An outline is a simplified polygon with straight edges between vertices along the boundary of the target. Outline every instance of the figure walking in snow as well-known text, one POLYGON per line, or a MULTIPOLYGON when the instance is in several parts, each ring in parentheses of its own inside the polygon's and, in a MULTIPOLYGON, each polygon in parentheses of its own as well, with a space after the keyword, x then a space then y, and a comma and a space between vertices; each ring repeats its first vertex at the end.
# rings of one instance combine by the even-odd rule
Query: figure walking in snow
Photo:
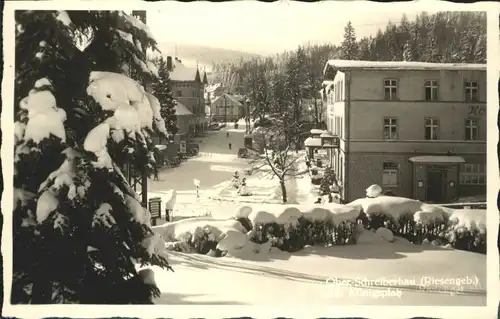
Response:
POLYGON ((156 164, 155 163, 154 170, 154 180, 158 181, 159 180, 158 173, 158 168, 156 164))
POLYGON ((226 137, 229 137, 229 132, 226 132, 226 137))
POLYGON ((232 144, 230 143, 228 144, 230 151, 232 148, 232 144))

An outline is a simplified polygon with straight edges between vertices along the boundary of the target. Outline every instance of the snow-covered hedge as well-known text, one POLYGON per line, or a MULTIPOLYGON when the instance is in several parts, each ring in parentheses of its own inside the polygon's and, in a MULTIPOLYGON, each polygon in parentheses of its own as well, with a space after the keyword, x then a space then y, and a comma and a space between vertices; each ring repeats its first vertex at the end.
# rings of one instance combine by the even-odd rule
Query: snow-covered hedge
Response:
POLYGON ((219 256, 224 253, 236 255, 240 252, 248 250, 261 253, 268 251, 273 246, 285 251, 298 251, 306 245, 336 245, 357 244, 362 228, 379 231, 382 227, 387 232, 406 239, 416 244, 436 242, 459 249, 486 253, 486 210, 455 210, 400 197, 380 196, 376 198, 360 199, 345 205, 332 203, 315 205, 297 205, 263 204, 240 206, 232 218, 227 220, 217 220, 210 217, 191 218, 153 227, 153 231, 166 239, 168 249, 186 252, 209 253, 219 256))
POLYGON ((307 245, 325 244, 323 245, 354 244, 356 240, 356 233, 355 229, 356 221, 360 213, 359 209, 338 204, 312 205, 294 205, 263 204, 251 206, 243 206, 236 213, 235 218, 246 221, 252 228, 249 234, 249 240, 261 244, 269 242, 274 246, 286 251, 296 251, 307 245))
POLYGON ((424 242, 438 241, 448 243, 454 248, 471 251, 485 253, 486 249, 486 210, 474 210, 452 209, 436 205, 427 204, 416 200, 391 196, 379 196, 375 198, 365 198, 356 200, 345 205, 361 210, 361 214, 359 219, 367 229, 377 229, 381 227, 387 227, 397 235, 417 244, 424 242))

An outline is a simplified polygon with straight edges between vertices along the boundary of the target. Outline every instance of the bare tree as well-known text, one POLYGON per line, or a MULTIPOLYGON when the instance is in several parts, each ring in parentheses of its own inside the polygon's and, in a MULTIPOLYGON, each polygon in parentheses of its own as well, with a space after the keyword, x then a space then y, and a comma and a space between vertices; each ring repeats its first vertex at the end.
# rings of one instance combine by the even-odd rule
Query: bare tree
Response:
POLYGON ((304 173, 297 170, 297 163, 300 158, 300 154, 294 152, 292 143, 287 142, 288 138, 286 136, 289 131, 287 130, 283 130, 281 124, 272 128, 267 129, 263 136, 265 142, 264 153, 260 156, 263 160, 259 168, 269 168, 271 174, 275 176, 278 180, 280 185, 282 196, 282 202, 287 204, 288 196, 285 181, 286 183, 287 178, 293 178, 304 173))

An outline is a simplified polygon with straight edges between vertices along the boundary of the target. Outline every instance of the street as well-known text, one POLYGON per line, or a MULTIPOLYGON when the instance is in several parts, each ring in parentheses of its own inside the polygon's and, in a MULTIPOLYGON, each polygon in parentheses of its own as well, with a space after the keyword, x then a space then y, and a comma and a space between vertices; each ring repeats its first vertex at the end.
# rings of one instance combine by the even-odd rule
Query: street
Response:
POLYGON ((243 147, 245 130, 244 126, 236 130, 231 122, 227 127, 219 131, 208 131, 205 137, 197 138, 203 142, 200 145, 200 152, 198 156, 190 158, 183 162, 178 167, 159 169, 159 180, 157 181, 150 179, 148 185, 148 191, 151 192, 163 191, 171 189, 182 192, 191 191, 195 191, 193 180, 196 179, 200 180, 200 190, 209 189, 217 185, 230 179, 237 170, 241 171, 249 168, 248 160, 238 158, 237 153, 238 149, 243 147), (232 149, 229 149, 228 143, 232 143, 232 149), (229 131, 229 138, 225 135, 229 131))

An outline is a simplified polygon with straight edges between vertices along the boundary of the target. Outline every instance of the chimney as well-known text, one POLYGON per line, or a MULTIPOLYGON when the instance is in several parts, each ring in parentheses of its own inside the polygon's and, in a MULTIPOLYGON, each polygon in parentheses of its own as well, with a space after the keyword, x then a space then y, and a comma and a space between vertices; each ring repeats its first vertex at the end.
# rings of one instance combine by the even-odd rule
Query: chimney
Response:
POLYGON ((167 56, 167 68, 169 72, 173 70, 172 59, 172 57, 171 56, 167 56))

